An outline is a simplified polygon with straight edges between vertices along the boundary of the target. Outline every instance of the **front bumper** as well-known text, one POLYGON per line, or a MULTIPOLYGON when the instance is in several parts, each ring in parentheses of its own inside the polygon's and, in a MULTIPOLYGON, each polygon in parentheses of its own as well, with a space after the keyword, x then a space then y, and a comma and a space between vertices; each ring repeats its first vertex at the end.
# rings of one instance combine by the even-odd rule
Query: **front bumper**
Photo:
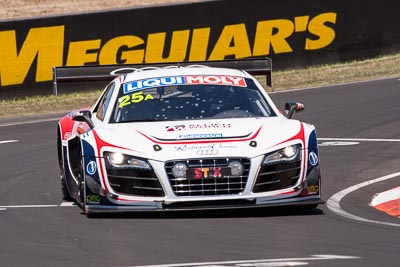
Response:
MULTIPOLYGON (((305 169, 306 166, 302 165, 301 172, 299 167, 295 166, 298 170, 296 176, 296 183, 277 190, 273 187, 270 191, 256 192, 253 190, 258 183, 266 181, 256 178, 268 170, 253 168, 249 168, 247 175, 249 178, 241 192, 227 195, 222 194, 213 196, 179 196, 173 191, 167 176, 163 177, 164 173, 157 173, 157 177, 161 177, 162 182, 165 195, 148 197, 143 196, 133 198, 118 194, 108 193, 104 191, 102 186, 98 183, 98 179, 93 178, 89 175, 85 175, 85 199, 84 210, 86 214, 95 213, 101 213, 124 212, 157 211, 198 210, 232 209, 245 208, 288 206, 314 206, 324 203, 320 195, 320 182, 321 178, 319 164, 305 169)), ((264 157, 252 160, 253 166, 260 166, 264 157)), ((163 169, 165 165, 160 165, 158 170, 163 169)))
POLYGON ((87 204, 84 208, 86 214, 100 213, 127 212, 163 211, 178 211, 201 210, 215 210, 230 209, 253 208, 270 207, 293 206, 314 206, 325 203, 319 196, 316 195, 312 196, 297 197, 284 199, 270 200, 266 201, 264 198, 246 199, 229 199, 221 200, 199 201, 176 202, 172 203, 158 202, 139 202, 129 205, 122 205, 114 204, 110 202, 109 205, 97 205, 87 204))

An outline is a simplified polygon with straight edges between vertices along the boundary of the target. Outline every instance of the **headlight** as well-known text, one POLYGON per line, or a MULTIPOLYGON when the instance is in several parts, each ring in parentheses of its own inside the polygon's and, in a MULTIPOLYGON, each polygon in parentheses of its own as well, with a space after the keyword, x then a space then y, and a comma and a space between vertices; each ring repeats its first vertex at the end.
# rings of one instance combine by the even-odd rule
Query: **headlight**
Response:
POLYGON ((244 165, 239 161, 236 160, 229 162, 228 166, 231 168, 231 174, 234 176, 241 176, 244 172, 244 165))
POLYGON ((186 164, 181 162, 174 164, 172 168, 172 173, 175 178, 185 178, 186 176, 186 172, 188 168, 186 164))
POLYGON ((147 169, 151 169, 151 167, 146 160, 137 158, 133 156, 128 155, 116 152, 105 152, 104 154, 104 158, 113 166, 119 168, 128 168, 147 169))
POLYGON ((301 155, 300 150, 301 152, 301 147, 298 143, 297 145, 288 146, 284 148, 266 155, 262 165, 266 165, 278 162, 290 162, 295 160, 299 160, 301 159, 301 155))

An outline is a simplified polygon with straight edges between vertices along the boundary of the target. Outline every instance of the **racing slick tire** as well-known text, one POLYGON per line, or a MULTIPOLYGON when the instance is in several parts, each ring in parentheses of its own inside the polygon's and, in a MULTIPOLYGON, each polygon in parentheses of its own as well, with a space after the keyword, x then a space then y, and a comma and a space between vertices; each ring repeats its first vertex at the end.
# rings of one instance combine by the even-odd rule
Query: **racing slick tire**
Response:
POLYGON ((64 174, 62 170, 60 170, 61 187, 62 194, 63 200, 67 201, 72 202, 74 201, 72 197, 71 197, 67 187, 65 178, 64 174))
POLYGON ((58 127, 57 134, 57 142, 58 156, 60 175, 60 181, 61 185, 62 199, 66 201, 74 201, 70 194, 68 189, 67 187, 66 180, 64 172, 64 167, 62 150, 62 146, 60 132, 59 128, 58 127))
POLYGON ((85 187, 84 176, 83 163, 82 148, 83 147, 79 146, 79 153, 78 153, 80 157, 79 163, 78 170, 79 171, 77 176, 78 182, 78 188, 75 199, 78 206, 82 209, 85 214, 87 214, 85 210, 86 203, 85 200, 85 187))

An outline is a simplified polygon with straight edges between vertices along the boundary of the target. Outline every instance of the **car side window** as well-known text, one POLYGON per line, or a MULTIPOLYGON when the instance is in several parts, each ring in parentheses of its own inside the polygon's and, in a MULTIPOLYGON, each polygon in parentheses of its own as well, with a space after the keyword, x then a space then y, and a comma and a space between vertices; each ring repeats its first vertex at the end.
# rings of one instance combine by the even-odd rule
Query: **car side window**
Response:
POLYGON ((108 87, 101 100, 97 109, 97 113, 96 116, 99 120, 103 121, 104 120, 108 105, 109 105, 114 89, 115 85, 115 84, 113 81, 108 87))

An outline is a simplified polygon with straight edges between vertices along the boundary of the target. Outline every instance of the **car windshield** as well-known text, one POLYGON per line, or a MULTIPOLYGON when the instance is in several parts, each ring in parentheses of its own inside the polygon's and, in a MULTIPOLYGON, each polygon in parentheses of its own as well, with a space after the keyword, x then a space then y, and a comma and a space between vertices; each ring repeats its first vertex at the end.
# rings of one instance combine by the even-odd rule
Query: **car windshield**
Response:
POLYGON ((219 78, 226 82, 214 83, 188 83, 182 82, 178 79, 188 79, 187 76, 178 77, 157 78, 122 84, 110 118, 110 123, 122 123, 127 122, 150 121, 187 120, 228 118, 263 117, 275 116, 272 110, 251 79, 236 77, 231 79, 236 82, 230 82, 229 77, 211 76, 215 80, 219 78))

